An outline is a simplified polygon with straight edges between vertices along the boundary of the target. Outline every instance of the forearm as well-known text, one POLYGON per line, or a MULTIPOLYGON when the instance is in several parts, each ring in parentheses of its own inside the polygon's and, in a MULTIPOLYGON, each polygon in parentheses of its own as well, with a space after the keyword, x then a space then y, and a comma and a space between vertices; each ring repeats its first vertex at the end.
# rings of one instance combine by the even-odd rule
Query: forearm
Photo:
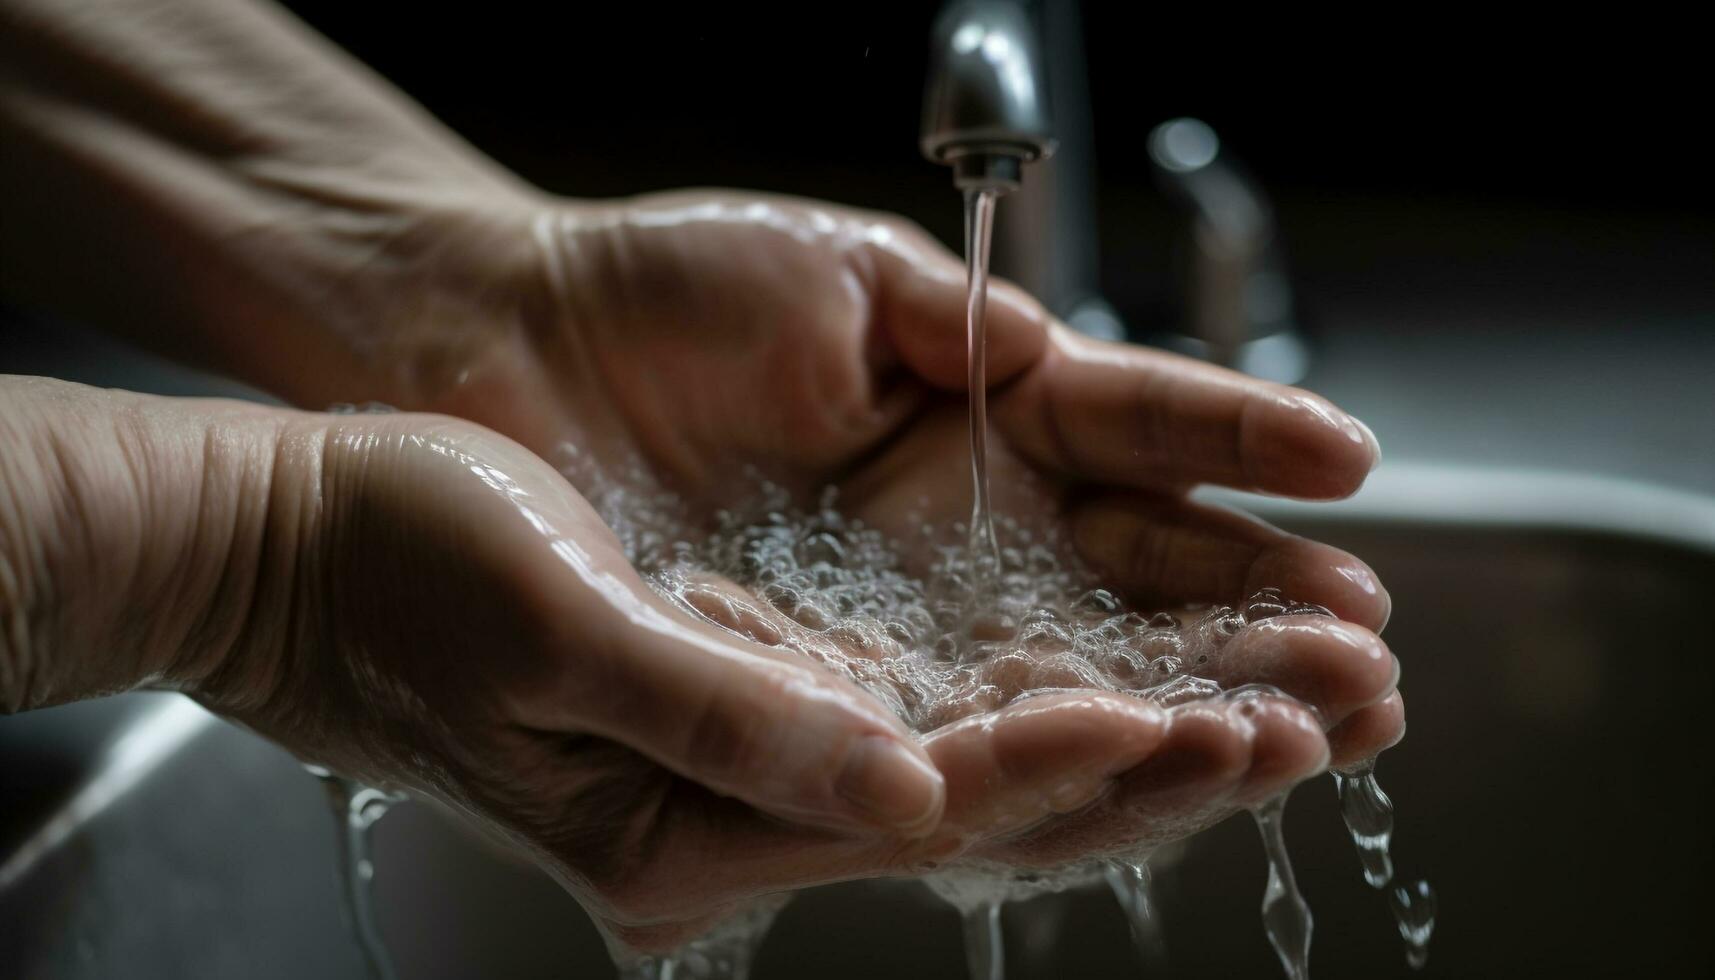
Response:
POLYGON ((404 301, 386 271, 419 264, 446 220, 490 220, 532 193, 367 70, 276 7, 234 0, 121 0, 76 4, 50 0, 0 0, 0 137, 0 189, 8 203, 0 238, 7 293, 119 331, 298 400, 316 404, 346 394, 378 399, 377 368, 409 371, 377 325, 384 307, 404 301))
POLYGON ((220 665, 241 631, 268 572, 267 526, 281 436, 291 414, 233 402, 167 399, 90 388, 44 379, 0 376, 0 710, 11 712, 150 685, 192 687, 220 665))

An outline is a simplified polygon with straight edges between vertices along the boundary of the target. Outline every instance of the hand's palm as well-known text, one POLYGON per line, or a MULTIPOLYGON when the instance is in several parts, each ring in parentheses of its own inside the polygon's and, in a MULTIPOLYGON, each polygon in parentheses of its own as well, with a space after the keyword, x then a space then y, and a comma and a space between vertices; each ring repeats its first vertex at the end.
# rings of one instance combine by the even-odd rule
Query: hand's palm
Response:
MULTIPOLYGON (((601 743, 582 746, 600 779, 579 783, 579 798, 620 800, 644 821, 590 822, 587 832, 652 841, 647 860, 612 870, 628 891, 681 897, 658 913, 670 919, 736 894, 941 860, 989 838, 988 851, 1015 862, 1051 863, 1117 843, 1187 834, 1226 809, 1278 791, 1325 761, 1355 762, 1397 739, 1401 724, 1391 656, 1372 634, 1387 618, 1387 598, 1363 564, 1340 552, 1186 500, 1184 490, 1203 481, 1303 497, 1335 497, 1356 488, 1374 455, 1366 434, 1324 401, 1155 353, 1080 340, 1051 325, 1031 301, 1002 286, 990 305, 995 499, 1004 510, 1027 471, 1042 490, 1028 497, 1123 594, 1152 608, 1239 600, 1272 585, 1348 620, 1286 618, 1250 628, 1234 639, 1228 683, 1266 680, 1321 710, 1320 721, 1293 703, 1185 705, 1165 715, 1116 695, 1090 695, 1040 710, 1029 700, 978 726, 953 725, 928 740, 930 755, 947 779, 947 816, 938 834, 913 849, 783 829, 747 807, 652 766, 646 755, 601 743), (744 869, 707 894, 659 878, 692 860, 744 869), (1022 838, 1007 837, 1053 810, 1081 811, 1022 838)), ((837 483, 852 513, 896 533, 913 520, 964 517, 970 505, 964 400, 963 276, 959 265, 918 232, 870 215, 770 199, 677 196, 542 217, 536 224, 541 263, 522 273, 525 355, 494 357, 485 376, 434 404, 500 428, 570 472, 593 464, 625 479, 672 490, 695 507, 726 506, 760 474, 803 494, 837 483)))

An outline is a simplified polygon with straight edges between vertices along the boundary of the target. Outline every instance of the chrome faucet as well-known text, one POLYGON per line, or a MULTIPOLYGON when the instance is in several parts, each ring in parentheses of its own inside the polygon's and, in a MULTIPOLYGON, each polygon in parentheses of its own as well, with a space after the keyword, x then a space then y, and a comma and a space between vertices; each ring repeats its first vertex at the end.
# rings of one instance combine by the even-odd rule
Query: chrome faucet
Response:
POLYGON ((952 166, 955 186, 961 189, 990 188, 1005 192, 1019 189, 1024 164, 1047 158, 1053 151, 1041 50, 1027 11, 1020 3, 1003 0, 967 0, 948 5, 934 26, 923 118, 921 149, 930 160, 952 166))
MULTIPOLYGON (((1099 291, 1094 169, 1087 80, 1078 2, 1065 0, 1029 5, 1018 0, 954 0, 945 7, 933 30, 922 134, 922 151, 933 161, 951 165, 959 188, 989 186, 1011 193, 1005 219, 996 222, 992 270, 1019 283, 1076 330, 1113 340, 1143 334, 1129 329, 1099 291), (1023 164, 1034 162, 1038 174, 1023 183, 1023 164)), ((1304 374, 1305 351, 1292 322, 1293 301, 1267 198, 1222 149, 1212 129, 1194 120, 1173 120, 1156 128, 1149 143, 1158 181, 1184 219, 1182 321, 1167 332, 1164 345, 1276 380, 1295 381, 1304 374)))

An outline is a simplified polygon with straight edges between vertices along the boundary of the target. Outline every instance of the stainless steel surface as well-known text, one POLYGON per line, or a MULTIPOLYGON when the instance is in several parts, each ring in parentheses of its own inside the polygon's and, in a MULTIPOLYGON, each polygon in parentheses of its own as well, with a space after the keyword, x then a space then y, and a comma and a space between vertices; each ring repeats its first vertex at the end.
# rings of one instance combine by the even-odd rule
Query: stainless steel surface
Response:
POLYGON ((1054 148, 1046 94, 1042 55, 1036 30, 1024 6, 1005 0, 974 0, 948 5, 933 28, 923 114, 921 147, 928 159, 953 166, 956 187, 984 187, 1016 189, 1022 176, 1022 165, 1046 157, 1054 148))
MULTIPOLYGON (((1386 634, 1402 658, 1412 731, 1378 769, 1400 809, 1395 851, 1403 872, 1427 874, 1441 893, 1442 919, 1426 976, 1701 976, 1703 897, 1715 848, 1700 830, 1711 781, 1704 721, 1715 661, 1696 625, 1715 579, 1715 500, 1602 478, 1404 466, 1349 503, 1318 510, 1264 501, 1269 515, 1366 556, 1393 590, 1395 614, 1386 634)), ((0 868, 16 868, 20 842, 56 825, 67 831, 19 872, 0 871, 0 960, 18 977, 360 977, 359 961, 338 920, 332 833, 318 786, 281 752, 171 696, 145 695, 0 719, 0 772, 67 772, 5 784, 4 811, 38 814, 7 842, 0 868), (54 822, 74 800, 85 800, 79 820, 54 822)), ((608 976, 598 939, 574 903, 538 872, 499 856, 428 808, 403 806, 377 825, 379 916, 405 978, 608 976)), ((810 892, 786 911, 760 956, 757 978, 953 977, 961 975, 957 921, 911 885, 853 884, 810 892)), ((1161 877, 1170 976, 1271 976, 1276 967, 1256 917, 1264 870, 1252 827, 1241 818, 1201 837, 1184 863, 1161 877)), ((1362 884, 1325 780, 1299 788, 1287 813, 1287 837, 1317 920, 1314 971, 1319 978, 1409 976, 1381 898, 1362 884)), ((1105 893, 1044 899, 1008 912, 1014 978, 1138 976, 1122 920, 1105 893)))

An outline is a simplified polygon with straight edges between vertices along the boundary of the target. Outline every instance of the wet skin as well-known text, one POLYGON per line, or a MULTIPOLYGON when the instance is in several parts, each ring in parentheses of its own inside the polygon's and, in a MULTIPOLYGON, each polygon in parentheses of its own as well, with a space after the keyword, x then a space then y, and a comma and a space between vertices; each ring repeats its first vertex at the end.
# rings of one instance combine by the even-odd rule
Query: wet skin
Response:
MULTIPOLYGON (((432 646, 456 645, 429 669, 449 690, 423 699, 452 731, 464 731, 472 691, 492 691, 500 742, 479 768, 506 774, 494 787, 449 768, 432 787, 521 838, 624 939, 654 949, 691 936, 749 895, 843 878, 917 871, 967 852, 1044 866, 1109 849, 1179 838, 1327 767, 1369 758, 1403 733, 1395 660, 1378 637, 1390 600, 1358 558, 1186 498, 1203 482, 1317 500, 1355 491, 1378 457, 1368 430, 1319 398, 1161 353, 1081 339, 1051 321, 1032 300, 1002 282, 990 300, 990 374, 996 507, 1047 507, 1111 585, 1146 610, 1239 600, 1268 585, 1336 615, 1258 624, 1239 636, 1226 684, 1265 680, 1298 699, 1164 709, 1106 692, 1033 701, 948 725, 890 762, 877 798, 855 806, 830 783, 856 732, 909 739, 874 700, 791 651, 713 630, 664 607, 624 566, 616 542, 551 468, 512 450, 502 470, 569 514, 557 535, 585 556, 572 561, 548 548, 541 569, 517 560, 501 592, 533 596, 523 611, 412 626, 432 646), (509 647, 506 671, 473 667, 458 642, 509 647), (1008 495, 1023 468, 1047 494, 1008 495), (648 645, 630 637, 642 609, 651 610, 648 645), (572 587, 599 567, 607 585, 572 587)), ((387 350, 412 352, 382 397, 479 421, 570 470, 619 460, 646 489, 666 488, 705 510, 731 501, 743 466, 804 492, 837 482, 849 509, 878 527, 896 529, 928 499, 932 517, 963 517, 967 502, 962 265, 918 230, 889 217, 787 199, 720 194, 679 194, 590 206, 543 201, 446 226, 399 315, 377 317, 387 350), (459 330, 409 315, 427 305, 462 310, 459 330)), ((371 605, 364 631, 396 629, 395 612, 371 605)), ((391 553, 363 579, 397 575, 391 553)), ((303 400, 357 397, 347 389, 298 395, 303 400)), ((396 740, 421 738, 403 721, 396 740)), ((407 417, 367 424, 411 427, 407 417)))

